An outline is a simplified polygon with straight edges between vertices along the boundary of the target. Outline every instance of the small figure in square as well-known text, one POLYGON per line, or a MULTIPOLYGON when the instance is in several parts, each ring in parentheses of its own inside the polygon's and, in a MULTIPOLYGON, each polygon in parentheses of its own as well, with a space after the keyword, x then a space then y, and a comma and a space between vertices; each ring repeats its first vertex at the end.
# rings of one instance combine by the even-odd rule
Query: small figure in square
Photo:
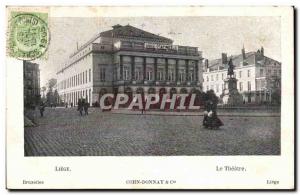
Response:
POLYGON ((40 116, 43 117, 44 115, 45 108, 45 104, 42 102, 39 107, 40 112, 40 116))
POLYGON ((78 109, 77 109, 79 112, 81 117, 82 115, 83 107, 84 101, 80 99, 78 101, 78 109))
POLYGON ((88 114, 89 103, 87 102, 85 103, 84 104, 84 109, 85 115, 89 115, 88 114))

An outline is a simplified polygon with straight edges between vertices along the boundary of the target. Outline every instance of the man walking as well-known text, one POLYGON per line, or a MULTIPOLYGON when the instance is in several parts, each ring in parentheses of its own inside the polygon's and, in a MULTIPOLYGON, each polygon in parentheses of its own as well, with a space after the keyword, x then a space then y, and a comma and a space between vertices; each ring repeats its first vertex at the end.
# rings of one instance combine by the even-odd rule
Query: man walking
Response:
POLYGON ((79 98, 78 105, 78 110, 81 116, 82 116, 83 106, 84 103, 82 99, 81 101, 79 98))
POLYGON ((85 115, 89 115, 88 114, 89 103, 87 101, 84 105, 84 109, 85 115))

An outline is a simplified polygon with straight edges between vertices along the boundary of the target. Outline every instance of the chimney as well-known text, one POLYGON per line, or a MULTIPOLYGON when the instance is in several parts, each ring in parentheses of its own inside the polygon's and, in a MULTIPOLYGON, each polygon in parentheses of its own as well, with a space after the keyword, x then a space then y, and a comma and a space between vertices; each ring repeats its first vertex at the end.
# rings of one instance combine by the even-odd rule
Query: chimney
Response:
POLYGON ((243 44, 243 47, 241 51, 242 51, 242 55, 244 61, 246 58, 245 49, 243 44))
POLYGON ((261 55, 264 56, 264 49, 265 48, 261 47, 261 55))
POLYGON ((111 27, 114 29, 116 29, 122 27, 122 25, 118 24, 111 27))
POLYGON ((222 64, 227 64, 228 60, 227 62, 227 54, 226 53, 222 53, 222 64))
POLYGON ((208 71, 209 67, 209 64, 208 59, 205 59, 204 62, 204 70, 205 72, 208 71))

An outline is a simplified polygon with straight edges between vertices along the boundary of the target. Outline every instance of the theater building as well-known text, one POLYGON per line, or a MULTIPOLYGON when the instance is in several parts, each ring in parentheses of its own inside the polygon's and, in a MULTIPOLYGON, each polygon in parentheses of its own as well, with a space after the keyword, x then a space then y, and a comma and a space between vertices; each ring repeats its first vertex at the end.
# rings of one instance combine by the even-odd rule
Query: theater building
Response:
POLYGON ((221 58, 212 61, 204 60, 203 83, 203 91, 213 90, 219 97, 222 95, 224 88, 224 80, 227 76, 228 64, 229 59, 231 58, 234 66, 234 75, 237 80, 237 89, 243 96, 244 103, 263 103, 267 102, 272 103, 280 103, 281 81, 281 63, 264 55, 264 49, 263 47, 256 51, 246 52, 244 48, 241 50, 241 54, 236 55, 228 57, 226 53, 222 53, 221 58))
POLYGON ((105 31, 98 34, 89 41, 77 49, 74 53, 69 56, 69 61, 57 72, 58 90, 60 98, 63 102, 77 104, 79 98, 84 98, 91 104, 97 102, 104 93, 126 93, 130 95, 137 93, 183 93, 200 92, 201 88, 202 74, 202 55, 196 47, 173 45, 173 40, 139 29, 129 25, 123 26, 119 25, 115 25, 111 30, 105 31))

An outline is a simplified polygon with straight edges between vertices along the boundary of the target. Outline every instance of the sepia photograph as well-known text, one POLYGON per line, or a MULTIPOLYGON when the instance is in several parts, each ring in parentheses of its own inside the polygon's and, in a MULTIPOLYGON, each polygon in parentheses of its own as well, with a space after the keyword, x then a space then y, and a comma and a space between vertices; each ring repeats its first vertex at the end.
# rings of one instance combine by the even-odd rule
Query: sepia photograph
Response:
MULTIPOLYGON (((144 155, 148 156, 175 155, 280 155, 280 123, 281 83, 280 22, 279 17, 150 17, 128 18, 62 18, 49 18, 48 24, 51 28, 51 44, 49 44, 47 61, 43 62, 24 60, 24 143, 25 156, 135 156, 144 155)), ((32 37, 23 40, 26 44, 32 37)))

